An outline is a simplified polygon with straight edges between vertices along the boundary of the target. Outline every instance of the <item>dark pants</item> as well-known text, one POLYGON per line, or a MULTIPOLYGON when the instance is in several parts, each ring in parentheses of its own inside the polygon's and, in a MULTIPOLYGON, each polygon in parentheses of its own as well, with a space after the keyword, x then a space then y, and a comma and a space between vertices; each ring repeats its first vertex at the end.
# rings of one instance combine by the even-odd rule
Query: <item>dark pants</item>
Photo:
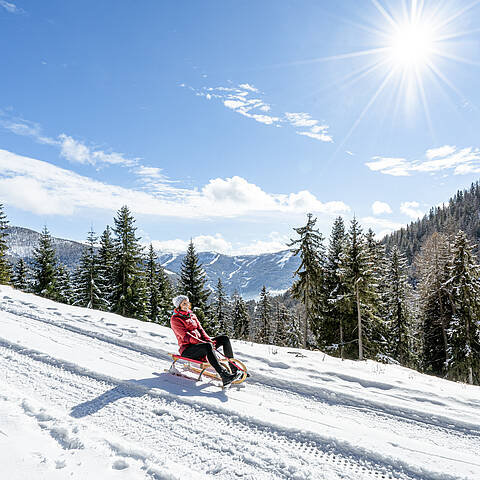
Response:
MULTIPOLYGON (((196 360, 201 360, 206 356, 209 362, 215 370, 219 373, 224 370, 220 364, 214 352, 214 346, 210 343, 201 343, 190 345, 182 352, 182 357, 190 358, 196 360)), ((223 352, 227 358, 233 358, 233 352, 229 337, 225 335, 221 335, 213 338, 216 343, 216 348, 223 347, 223 352)))

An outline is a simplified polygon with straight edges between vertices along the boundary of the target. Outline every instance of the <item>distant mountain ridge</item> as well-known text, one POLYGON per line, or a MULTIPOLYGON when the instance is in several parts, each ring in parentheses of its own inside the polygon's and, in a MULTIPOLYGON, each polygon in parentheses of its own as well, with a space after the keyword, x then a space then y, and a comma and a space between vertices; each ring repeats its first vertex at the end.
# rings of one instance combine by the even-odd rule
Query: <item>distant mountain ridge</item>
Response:
MULTIPOLYGON (((290 288, 293 282, 293 273, 300 264, 300 259, 293 256, 289 249, 280 252, 252 255, 230 256, 213 252, 199 252, 198 257, 206 273, 208 281, 207 286, 213 291, 219 278, 221 279, 226 291, 230 295, 236 290, 246 299, 257 298, 264 284, 272 294, 281 294, 290 288)), ((41 234, 33 230, 27 228, 12 226, 7 229, 7 243, 9 247, 8 254, 13 264, 21 257, 28 263, 32 263, 34 250, 38 244, 41 234)), ((65 265, 70 270, 74 270, 79 261, 84 247, 82 243, 70 240, 52 237, 59 261, 65 265)), ((157 252, 160 264, 172 275, 176 278, 180 272, 184 254, 157 252)))

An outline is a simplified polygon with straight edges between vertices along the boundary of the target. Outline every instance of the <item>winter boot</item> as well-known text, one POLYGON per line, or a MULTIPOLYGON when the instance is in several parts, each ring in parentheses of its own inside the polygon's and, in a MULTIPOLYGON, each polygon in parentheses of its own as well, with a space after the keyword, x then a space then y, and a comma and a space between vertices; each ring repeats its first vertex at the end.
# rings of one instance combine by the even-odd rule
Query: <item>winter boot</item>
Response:
POLYGON ((232 373, 230 373, 226 370, 224 369, 221 373, 220 371, 220 376, 222 380, 223 384, 223 386, 226 386, 233 382, 232 381, 236 379, 237 375, 232 373))

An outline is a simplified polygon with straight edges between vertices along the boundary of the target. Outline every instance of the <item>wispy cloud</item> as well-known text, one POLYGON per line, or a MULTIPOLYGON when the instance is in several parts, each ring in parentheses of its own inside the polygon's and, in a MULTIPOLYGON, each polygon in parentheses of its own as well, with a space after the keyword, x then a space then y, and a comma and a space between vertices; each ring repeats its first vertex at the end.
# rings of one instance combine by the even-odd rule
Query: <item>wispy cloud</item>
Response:
POLYGON ((241 177, 221 178, 212 179, 200 189, 185 189, 176 187, 171 181, 163 181, 160 169, 148 170, 149 167, 139 167, 142 174, 150 174, 156 182, 154 192, 121 187, 92 179, 43 161, 17 155, 0 149, 0 201, 24 210, 39 214, 71 215, 81 209, 103 209, 115 211, 123 204, 128 204, 134 213, 157 216, 204 219, 213 218, 228 218, 244 216, 256 217, 266 214, 304 213, 309 212, 328 215, 336 215, 350 211, 348 205, 341 201, 322 202, 308 191, 284 194, 272 194, 264 191, 258 186, 241 177))
POLYGON ((89 145, 70 136, 64 133, 60 134, 55 138, 44 135, 39 124, 28 120, 13 117, 0 111, 0 125, 4 128, 17 135, 30 137, 39 143, 51 145, 59 149, 60 156, 73 163, 96 165, 96 166, 109 165, 120 165, 128 167, 132 167, 138 165, 140 158, 128 158, 123 154, 115 152, 107 152, 94 146, 89 145))
POLYGON ((389 204, 385 202, 377 201, 375 201, 372 205, 372 211, 374 215, 380 215, 385 213, 387 214, 391 214, 392 210, 389 204))
POLYGON ((417 173, 422 173, 451 172, 455 175, 472 174, 480 173, 480 149, 472 147, 458 149, 454 146, 444 145, 446 146, 427 150, 423 159, 417 160, 408 160, 404 158, 394 158, 377 156, 372 158, 373 162, 367 162, 366 165, 370 170, 393 176, 410 176, 417 173))
MULTIPOLYGON (((235 87, 205 87, 198 89, 191 87, 187 87, 198 96, 204 97, 208 100, 218 100, 227 108, 241 115, 267 125, 273 125, 278 127, 286 125, 295 128, 295 133, 323 142, 333 142, 333 138, 328 132, 329 126, 313 118, 309 113, 303 112, 284 112, 276 114, 272 114, 272 106, 263 100, 263 94, 255 87, 247 83, 243 83, 235 87)), ((184 83, 180 87, 186 87, 184 83)))
POLYGON ((2 7, 8 12, 13 14, 17 14, 24 13, 24 10, 16 6, 14 3, 8 2, 5 0, 0 0, 0 7, 2 7))

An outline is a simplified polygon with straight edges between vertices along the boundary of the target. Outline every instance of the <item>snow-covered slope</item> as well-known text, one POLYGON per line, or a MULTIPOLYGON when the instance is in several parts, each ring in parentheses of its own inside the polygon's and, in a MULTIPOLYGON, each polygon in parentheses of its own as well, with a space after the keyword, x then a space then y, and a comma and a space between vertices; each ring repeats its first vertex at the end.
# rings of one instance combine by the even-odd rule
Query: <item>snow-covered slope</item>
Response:
POLYGON ((178 349, 172 331, 167 328, 96 311, 63 305, 0 286, 0 455, 2 479, 186 479, 207 478, 230 479, 442 479, 480 479, 480 388, 436 379, 404 368, 372 362, 341 361, 321 353, 234 341, 237 357, 246 363, 252 376, 243 385, 223 391, 215 384, 173 376, 165 372, 170 363, 167 353, 178 349))

